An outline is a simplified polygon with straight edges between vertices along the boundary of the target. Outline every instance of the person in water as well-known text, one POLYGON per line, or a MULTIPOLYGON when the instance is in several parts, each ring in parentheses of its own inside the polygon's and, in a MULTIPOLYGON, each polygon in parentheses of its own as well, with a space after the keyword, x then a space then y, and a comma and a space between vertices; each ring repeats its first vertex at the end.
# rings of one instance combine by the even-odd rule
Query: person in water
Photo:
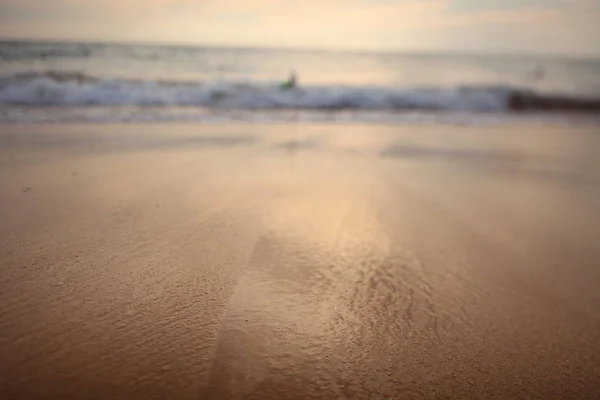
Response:
POLYGON ((545 71, 543 67, 539 66, 535 68, 532 74, 532 76, 534 80, 541 80, 543 79, 545 75, 545 71))
POLYGON ((286 90, 295 88, 297 85, 297 79, 295 71, 292 71, 288 79, 285 81, 281 83, 280 88, 286 90))

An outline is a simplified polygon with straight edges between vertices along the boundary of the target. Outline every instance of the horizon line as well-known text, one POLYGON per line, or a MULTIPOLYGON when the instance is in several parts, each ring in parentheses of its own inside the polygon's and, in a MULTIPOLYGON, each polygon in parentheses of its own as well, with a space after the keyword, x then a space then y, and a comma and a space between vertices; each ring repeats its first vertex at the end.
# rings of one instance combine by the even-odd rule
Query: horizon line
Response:
POLYGON ((117 45, 135 45, 153 47, 159 47, 163 46, 172 47, 203 48, 241 50, 245 49, 263 51, 292 51, 367 54, 387 54, 392 55, 396 54, 433 55, 459 55, 482 56, 515 57, 538 57, 600 60, 600 54, 586 53, 578 53, 529 52, 524 50, 515 50, 511 51, 505 50, 488 51, 481 49, 442 49, 420 48, 390 48, 386 47, 378 48, 352 47, 320 47, 285 45, 267 45, 236 43, 171 42, 163 41, 92 39, 54 38, 10 37, 0 37, 0 43, 41 43, 64 44, 94 44, 117 45))

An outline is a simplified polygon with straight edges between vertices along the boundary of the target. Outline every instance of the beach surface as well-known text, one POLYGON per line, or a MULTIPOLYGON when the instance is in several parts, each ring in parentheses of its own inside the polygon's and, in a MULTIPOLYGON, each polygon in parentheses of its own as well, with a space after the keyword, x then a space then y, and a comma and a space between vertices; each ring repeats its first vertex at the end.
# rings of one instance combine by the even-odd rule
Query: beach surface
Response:
POLYGON ((303 125, 156 125, 55 125, 0 125, 0 386, 5 399, 554 399, 597 399, 600 389, 600 136, 599 127, 303 125))

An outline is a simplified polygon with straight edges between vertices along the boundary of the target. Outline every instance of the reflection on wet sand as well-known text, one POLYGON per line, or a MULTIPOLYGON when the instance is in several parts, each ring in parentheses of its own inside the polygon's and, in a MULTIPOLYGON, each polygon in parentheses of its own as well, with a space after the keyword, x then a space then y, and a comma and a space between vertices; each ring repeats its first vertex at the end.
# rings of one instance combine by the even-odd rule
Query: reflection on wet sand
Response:
POLYGON ((6 338, 0 346, 2 384, 11 398, 393 399, 410 398, 591 398, 600 391, 595 367, 600 364, 598 271, 600 227, 594 217, 600 203, 600 170, 594 150, 600 143, 593 129, 448 128, 299 126, 133 126, 5 128, 0 135, 0 187, 3 197, 0 254, 2 265, 2 329, 6 338))

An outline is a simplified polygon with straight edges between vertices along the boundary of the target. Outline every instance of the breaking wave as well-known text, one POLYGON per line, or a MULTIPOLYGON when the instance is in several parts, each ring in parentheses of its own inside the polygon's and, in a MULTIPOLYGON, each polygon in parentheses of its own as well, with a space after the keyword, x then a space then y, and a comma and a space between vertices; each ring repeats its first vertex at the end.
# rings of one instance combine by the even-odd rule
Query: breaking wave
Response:
POLYGON ((172 81, 117 79, 95 77, 77 72, 64 72, 48 71, 24 73, 0 76, 0 105, 11 106, 127 106, 178 107, 194 106, 212 109, 247 110, 296 110, 325 111, 329 110, 392 111, 412 110, 435 111, 501 112, 522 111, 575 111, 600 113, 600 98, 584 98, 558 94, 543 94, 527 89, 502 86, 463 86, 451 88, 432 87, 318 86, 302 86, 289 90, 281 89, 276 82, 172 81))

